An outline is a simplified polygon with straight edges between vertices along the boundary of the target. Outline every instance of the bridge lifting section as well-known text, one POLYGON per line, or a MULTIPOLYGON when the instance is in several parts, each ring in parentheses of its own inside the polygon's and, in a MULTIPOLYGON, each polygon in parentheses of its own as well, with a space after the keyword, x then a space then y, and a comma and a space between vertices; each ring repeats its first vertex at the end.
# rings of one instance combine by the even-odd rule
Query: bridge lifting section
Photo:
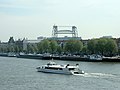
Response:
POLYGON ((54 25, 53 27, 52 36, 54 37, 58 37, 59 34, 71 34, 73 38, 74 37, 78 37, 77 27, 76 26, 58 26, 54 25), (60 27, 65 28, 65 29, 62 29, 63 30, 57 28, 62 28, 60 27), (69 29, 67 29, 66 28, 66 27, 69 28, 69 29), (71 28, 71 30, 68 30, 70 29, 71 28))

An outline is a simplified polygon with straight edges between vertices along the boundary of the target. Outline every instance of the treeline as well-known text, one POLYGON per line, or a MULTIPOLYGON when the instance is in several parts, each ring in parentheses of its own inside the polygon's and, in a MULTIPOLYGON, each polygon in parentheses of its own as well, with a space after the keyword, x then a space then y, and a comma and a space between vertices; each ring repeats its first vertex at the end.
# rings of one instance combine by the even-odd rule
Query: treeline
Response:
POLYGON ((115 41, 116 40, 105 38, 101 38, 99 39, 93 39, 88 42, 87 48, 89 51, 89 53, 93 53, 100 54, 106 56, 111 56, 115 55, 119 53, 118 50, 119 52, 117 44, 115 41))
POLYGON ((39 53, 50 53, 57 54, 55 53, 59 54, 63 54, 61 53, 67 54, 71 54, 80 53, 82 49, 83 45, 83 43, 81 41, 77 40, 70 40, 66 42, 62 43, 58 43, 54 40, 50 40, 50 41, 46 39, 47 40, 44 40, 39 43, 38 44, 38 49, 39 53))
POLYGON ((106 56, 111 56, 115 55, 120 54, 120 50, 118 48, 116 41, 112 39, 105 38, 102 38, 98 39, 94 39, 88 40, 86 44, 82 44, 84 43, 81 41, 72 39, 65 42, 58 42, 54 40, 51 40, 45 39, 38 43, 34 44, 28 43, 27 45, 27 49, 25 50, 23 50, 22 44, 21 47, 19 43, 17 44, 9 44, 6 48, 4 47, 5 48, 0 47, 0 52, 13 52, 17 53, 21 52, 30 53, 43 53, 60 54, 69 54, 74 55, 74 54, 78 55, 77 54, 81 55, 90 54, 98 54, 106 56))
POLYGON ((46 52, 52 53, 63 54, 61 53, 66 54, 84 54, 82 55, 87 54, 98 54, 106 56, 111 56, 115 55, 120 54, 120 50, 118 48, 116 41, 112 39, 105 38, 102 38, 98 39, 93 39, 89 40, 87 44, 85 45, 83 45, 82 41, 76 40, 70 40, 66 42, 58 44, 56 41, 52 40, 51 41, 47 40, 48 39, 41 41, 43 42, 38 43, 38 49, 39 53, 48 53, 46 52))

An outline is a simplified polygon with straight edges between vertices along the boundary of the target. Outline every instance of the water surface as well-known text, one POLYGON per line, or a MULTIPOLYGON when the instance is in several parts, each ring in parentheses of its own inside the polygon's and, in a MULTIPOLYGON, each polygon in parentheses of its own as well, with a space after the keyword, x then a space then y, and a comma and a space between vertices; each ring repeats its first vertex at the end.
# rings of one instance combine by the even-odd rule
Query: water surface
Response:
POLYGON ((42 60, 26 59, 18 58, 4 57, 0 57, 0 90, 120 90, 120 63, 106 62, 85 62, 77 61, 79 62, 69 61, 63 61, 55 60, 56 63, 61 64, 68 64, 75 65, 77 62, 80 66, 80 69, 84 70, 86 73, 82 75, 71 75, 53 74, 37 72, 36 69, 37 66, 40 66, 47 63, 50 60, 42 60))

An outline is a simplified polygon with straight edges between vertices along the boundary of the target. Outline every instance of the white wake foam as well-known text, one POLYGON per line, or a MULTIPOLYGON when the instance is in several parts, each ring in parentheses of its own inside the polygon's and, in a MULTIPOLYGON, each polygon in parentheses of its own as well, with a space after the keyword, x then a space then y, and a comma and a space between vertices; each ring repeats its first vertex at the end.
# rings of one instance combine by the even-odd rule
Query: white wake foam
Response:
POLYGON ((97 77, 95 78, 103 77, 101 78, 110 77, 114 77, 116 75, 102 73, 87 73, 83 74, 74 74, 74 75, 86 77, 97 77))

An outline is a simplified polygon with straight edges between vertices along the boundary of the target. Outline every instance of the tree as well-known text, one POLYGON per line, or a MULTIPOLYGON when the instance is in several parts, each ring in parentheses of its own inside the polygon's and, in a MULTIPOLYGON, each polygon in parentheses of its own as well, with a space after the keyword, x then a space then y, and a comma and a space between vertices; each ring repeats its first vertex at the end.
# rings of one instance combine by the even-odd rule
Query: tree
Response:
POLYGON ((38 51, 38 53, 43 53, 43 49, 42 44, 40 41, 37 45, 38 51))
POLYGON ((67 43, 65 45, 65 51, 69 53, 73 53, 74 44, 72 43, 75 41, 72 40, 71 40, 67 41, 67 43))
POLYGON ((103 55, 104 55, 106 51, 107 39, 105 38, 100 38, 98 41, 97 45, 96 43, 96 48, 97 52, 103 55))
POLYGON ((35 44, 34 43, 33 48, 34 53, 38 53, 38 51, 37 44, 35 44))
POLYGON ((51 40, 50 43, 50 49, 52 53, 52 54, 56 52, 58 45, 56 41, 55 40, 51 40))
POLYGON ((33 53, 33 49, 30 43, 28 44, 27 45, 27 53, 33 53))
POLYGON ((65 45, 65 51, 72 54, 77 53, 78 53, 82 50, 83 46, 82 42, 77 40, 69 40, 65 45))
POLYGON ((110 56, 111 56, 117 52, 118 52, 118 48, 116 42, 112 39, 107 39, 106 47, 105 51, 106 49, 106 54, 110 56))
POLYGON ((117 46, 116 42, 112 39, 104 38, 102 38, 98 40, 97 46, 96 50, 101 54, 103 55, 112 56, 112 54, 116 53, 118 49, 117 50, 117 46))
POLYGON ((83 54, 87 54, 88 52, 87 45, 85 45, 84 47, 83 45, 82 52, 83 54))
POLYGON ((60 54, 64 51, 63 50, 61 46, 58 46, 57 49, 58 54, 60 54))
POLYGON ((16 45, 14 46, 16 54, 18 52, 20 52, 20 50, 18 46, 16 45))
POLYGON ((46 53, 50 52, 50 42, 46 39, 42 40, 38 45, 37 44, 39 52, 46 53))
POLYGON ((96 45, 98 41, 96 40, 98 39, 90 39, 92 40, 88 41, 88 43, 87 47, 90 53, 92 54, 96 53, 96 45))
POLYGON ((77 40, 74 42, 74 52, 79 53, 81 52, 79 51, 81 51, 83 47, 83 43, 81 41, 77 40))
POLYGON ((23 52, 23 40, 19 39, 16 41, 15 42, 15 52, 20 53, 18 52, 23 52))

